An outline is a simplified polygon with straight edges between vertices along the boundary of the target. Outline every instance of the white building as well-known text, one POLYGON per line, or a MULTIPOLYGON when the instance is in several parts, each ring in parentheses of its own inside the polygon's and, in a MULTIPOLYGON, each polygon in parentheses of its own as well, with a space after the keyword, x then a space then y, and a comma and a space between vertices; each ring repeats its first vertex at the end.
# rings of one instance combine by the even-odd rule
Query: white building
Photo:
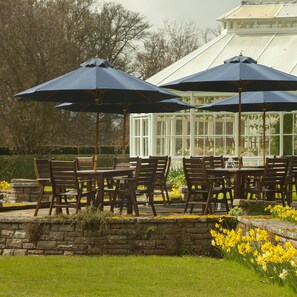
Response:
MULTIPOLYGON (((222 25, 222 34, 208 43, 151 77, 148 81, 157 85, 161 85, 203 70, 222 64, 225 60, 238 55, 242 52, 244 56, 249 56, 263 64, 297 76, 297 4, 295 0, 262 0, 246 0, 238 7, 227 13, 218 19, 222 25)), ((237 155, 236 149, 237 133, 237 114, 227 113, 213 113, 195 110, 171 114, 138 114, 130 116, 130 154, 142 156, 155 155, 169 155, 175 158, 193 155, 237 155)), ((267 113, 266 120, 266 155, 297 154, 297 113, 278 112, 280 113, 267 113)), ((242 135, 244 139, 243 157, 246 162, 251 164, 262 161, 263 136, 262 113, 250 113, 243 115, 242 135)), ((175 92, 182 96, 183 100, 197 106, 224 98, 235 94, 200 92, 175 92)))

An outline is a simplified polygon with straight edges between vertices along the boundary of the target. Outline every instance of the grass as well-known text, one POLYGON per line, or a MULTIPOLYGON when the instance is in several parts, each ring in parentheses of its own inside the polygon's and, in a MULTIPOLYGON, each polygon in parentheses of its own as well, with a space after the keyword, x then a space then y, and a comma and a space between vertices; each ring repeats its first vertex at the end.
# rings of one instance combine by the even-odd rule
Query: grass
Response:
POLYGON ((261 278, 252 271, 236 263, 225 260, 206 258, 182 257, 159 257, 155 256, 147 257, 136 256, 122 257, 117 256, 87 257, 69 257, 61 256, 29 257, 0 257, 0 281, 1 285, 0 296, 7 297, 35 296, 68 297, 100 296, 116 297, 120 296, 163 297, 182 297, 191 296, 200 297, 251 296, 276 297, 296 296, 287 288, 283 288, 266 280, 261 278))

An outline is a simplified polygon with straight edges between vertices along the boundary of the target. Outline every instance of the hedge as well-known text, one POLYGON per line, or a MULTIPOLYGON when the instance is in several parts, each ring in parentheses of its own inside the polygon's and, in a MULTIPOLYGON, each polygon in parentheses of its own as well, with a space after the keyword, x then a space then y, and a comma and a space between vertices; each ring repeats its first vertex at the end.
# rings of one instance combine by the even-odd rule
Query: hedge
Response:
MULTIPOLYGON (((36 154, 40 154, 46 155, 59 154, 57 155, 64 154, 82 155, 86 154, 93 155, 95 150, 93 146, 41 146, 43 147, 36 148, 36 152, 34 151, 33 151, 29 153, 36 154)), ((122 148, 118 146, 99 146, 98 149, 100 154, 118 154, 122 153, 122 148)), ((0 155, 14 155, 14 150, 8 147, 0 147, 0 155)), ((125 154, 129 154, 129 149, 128 146, 125 150, 125 154)))
MULTIPOLYGON (((57 154, 47 155, 39 155, 10 155, 0 156, 0 180, 4 180, 10 182, 12 178, 35 179, 35 176, 33 162, 34 158, 46 159, 53 158, 60 160, 74 160, 76 154, 71 154, 67 155, 65 154, 61 155, 57 154)), ((97 163, 98 167, 112 167, 114 154, 100 154, 97 158, 97 163)))

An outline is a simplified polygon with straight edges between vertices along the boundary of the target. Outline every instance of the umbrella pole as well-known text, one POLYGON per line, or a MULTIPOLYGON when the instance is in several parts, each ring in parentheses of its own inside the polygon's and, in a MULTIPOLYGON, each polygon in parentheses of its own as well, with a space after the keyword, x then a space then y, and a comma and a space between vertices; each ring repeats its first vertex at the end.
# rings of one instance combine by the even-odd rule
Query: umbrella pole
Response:
POLYGON ((126 118, 127 114, 125 109, 123 115, 124 115, 123 122, 123 137, 122 150, 122 154, 125 154, 125 150, 126 136, 126 118))
POLYGON ((239 90, 238 105, 238 167, 241 168, 241 163, 240 160, 242 147, 241 149, 241 96, 242 88, 237 89, 239 90))
POLYGON ((266 124, 266 111, 264 108, 263 117, 263 165, 265 165, 266 151, 266 130, 265 132, 266 128, 265 130, 266 124))
POLYGON ((95 144, 95 148, 94 165, 94 170, 96 170, 97 164, 98 147, 99 137, 99 112, 97 112, 96 115, 96 127, 95 144))

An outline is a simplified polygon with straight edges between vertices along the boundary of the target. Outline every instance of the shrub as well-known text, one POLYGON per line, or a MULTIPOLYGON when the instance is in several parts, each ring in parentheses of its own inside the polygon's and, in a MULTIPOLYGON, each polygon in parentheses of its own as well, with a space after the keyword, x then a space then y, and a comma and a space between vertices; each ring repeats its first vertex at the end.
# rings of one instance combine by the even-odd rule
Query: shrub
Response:
POLYGON ((184 167, 176 167, 178 168, 171 169, 168 175, 168 179, 167 180, 168 184, 172 185, 173 187, 178 188, 184 186, 186 186, 186 182, 184 173, 183 168, 184 167))

